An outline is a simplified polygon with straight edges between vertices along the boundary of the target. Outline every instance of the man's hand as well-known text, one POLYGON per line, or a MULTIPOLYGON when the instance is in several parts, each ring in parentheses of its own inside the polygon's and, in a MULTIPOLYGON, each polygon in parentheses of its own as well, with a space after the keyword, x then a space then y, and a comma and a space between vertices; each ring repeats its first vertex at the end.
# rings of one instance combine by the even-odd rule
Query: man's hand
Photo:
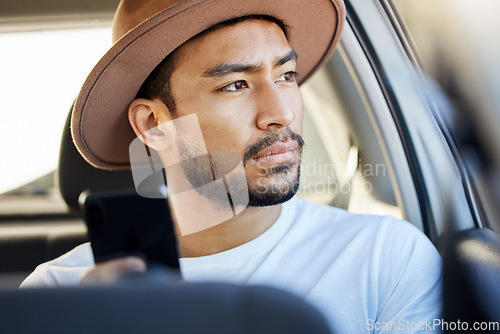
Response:
POLYGON ((120 258, 97 264, 93 269, 88 272, 81 278, 80 283, 82 285, 112 285, 121 277, 127 274, 136 273, 144 273, 147 267, 145 261, 138 257, 127 257, 123 258, 120 258))

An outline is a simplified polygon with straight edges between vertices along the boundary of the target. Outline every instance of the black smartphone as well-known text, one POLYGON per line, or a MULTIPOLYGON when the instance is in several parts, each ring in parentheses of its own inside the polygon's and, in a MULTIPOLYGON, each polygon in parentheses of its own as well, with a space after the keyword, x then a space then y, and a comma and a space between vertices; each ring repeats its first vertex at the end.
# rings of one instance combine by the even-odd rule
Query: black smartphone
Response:
POLYGON ((166 198, 147 198, 139 196, 135 190, 126 191, 83 194, 80 200, 84 209, 84 218, 86 223, 95 261, 97 263, 125 256, 138 256, 144 258, 148 266, 160 264, 179 272, 179 266, 177 244, 169 206, 166 198))

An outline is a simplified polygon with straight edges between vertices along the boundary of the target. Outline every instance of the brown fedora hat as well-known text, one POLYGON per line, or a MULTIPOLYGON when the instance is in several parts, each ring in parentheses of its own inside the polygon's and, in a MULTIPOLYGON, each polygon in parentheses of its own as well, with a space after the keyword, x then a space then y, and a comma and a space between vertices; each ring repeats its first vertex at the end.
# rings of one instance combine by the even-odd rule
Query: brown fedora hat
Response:
POLYGON ((139 89, 150 73, 169 53, 195 35, 218 23, 234 18, 251 15, 266 15, 276 18, 285 24, 289 43, 298 55, 297 72, 302 75, 298 78, 299 85, 303 83, 322 65, 327 61, 339 39, 345 18, 345 8, 342 0, 163 0, 122 0, 118 8, 113 24, 113 45, 94 68, 86 80, 77 98, 72 114, 71 130, 74 142, 81 155, 92 165, 98 168, 112 170, 130 168, 129 155, 129 144, 137 137, 129 124, 127 112, 129 104, 134 100, 139 89))

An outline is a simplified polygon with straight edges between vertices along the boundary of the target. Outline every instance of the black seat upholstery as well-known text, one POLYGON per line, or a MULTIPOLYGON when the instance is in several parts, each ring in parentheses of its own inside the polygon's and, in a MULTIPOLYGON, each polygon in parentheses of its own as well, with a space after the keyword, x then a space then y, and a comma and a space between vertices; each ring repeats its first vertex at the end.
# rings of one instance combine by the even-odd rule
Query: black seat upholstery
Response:
POLYGON ((77 150, 72 140, 70 128, 71 116, 71 112, 67 118, 62 136, 58 167, 56 179, 60 193, 72 213, 80 214, 79 209, 78 199, 80 195, 84 190, 88 190, 92 192, 101 191, 129 189, 133 189, 134 185, 131 170, 115 171, 109 171, 97 169, 86 162, 77 150))
MULTIPOLYGON (((443 316, 446 321, 455 323, 459 320, 471 325, 476 322, 500 322, 500 307, 498 307, 500 298, 500 235, 489 229, 483 228, 468 230, 456 233, 448 239, 444 259, 444 305, 443 316)), ((484 333, 499 333, 500 330, 491 330, 484 333)))
POLYGON ((148 333, 267 333, 272 334, 279 333, 298 334, 308 333, 323 334, 330 333, 327 325, 321 314, 304 301, 290 294, 276 289, 259 286, 240 286, 218 283, 160 284, 149 281, 135 281, 127 284, 111 287, 91 287, 40 289, 26 289, 19 291, 0 291, 0 332, 21 334, 36 333, 72 334, 103 333, 137 334, 148 333))

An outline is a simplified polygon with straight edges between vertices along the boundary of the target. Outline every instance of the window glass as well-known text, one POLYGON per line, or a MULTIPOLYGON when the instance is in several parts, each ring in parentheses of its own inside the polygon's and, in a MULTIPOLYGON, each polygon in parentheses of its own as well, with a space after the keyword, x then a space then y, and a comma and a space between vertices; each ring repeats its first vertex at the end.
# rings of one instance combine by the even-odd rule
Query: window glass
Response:
MULTIPOLYGON (((0 44, 3 50, 0 63, 0 98, 2 102, 0 111, 2 119, 0 123, 0 151, 2 155, 0 186, 0 193, 14 189, 53 171, 57 163, 59 144, 63 126, 70 107, 87 75, 98 60, 110 45, 110 27, 102 28, 39 31, 0 34, 0 44)), ((51 181, 49 177, 41 185, 50 185, 51 181)))
POLYGON ((3 52, 0 58, 0 97, 2 103, 0 107, 0 151, 1 155, 0 176, 0 215, 7 217, 19 214, 27 215, 65 212, 65 206, 54 191, 54 171, 57 165, 60 141, 64 124, 70 108, 89 72, 111 45, 109 27, 36 31, 0 34, 0 44, 3 52))
MULTIPOLYGON (((380 182, 374 182, 374 178, 381 179, 385 177, 388 172, 385 164, 375 164, 363 160, 360 153, 368 148, 358 147, 354 139, 355 135, 348 119, 350 111, 340 101, 349 97, 340 97, 341 92, 336 87, 332 73, 326 65, 305 84, 301 88, 304 104, 304 118, 303 135, 305 142, 301 167, 301 179, 298 195, 312 201, 345 209, 352 212, 385 215, 392 215, 398 218, 403 218, 402 209, 393 204, 385 202, 375 196, 375 187, 380 187, 380 182)), ((367 118, 359 122, 370 122, 367 118)), ((392 189, 392 184, 385 185, 392 189)), ((340 82, 339 85, 345 85, 345 82, 340 82)), ((384 190, 378 189, 379 193, 384 190)))

